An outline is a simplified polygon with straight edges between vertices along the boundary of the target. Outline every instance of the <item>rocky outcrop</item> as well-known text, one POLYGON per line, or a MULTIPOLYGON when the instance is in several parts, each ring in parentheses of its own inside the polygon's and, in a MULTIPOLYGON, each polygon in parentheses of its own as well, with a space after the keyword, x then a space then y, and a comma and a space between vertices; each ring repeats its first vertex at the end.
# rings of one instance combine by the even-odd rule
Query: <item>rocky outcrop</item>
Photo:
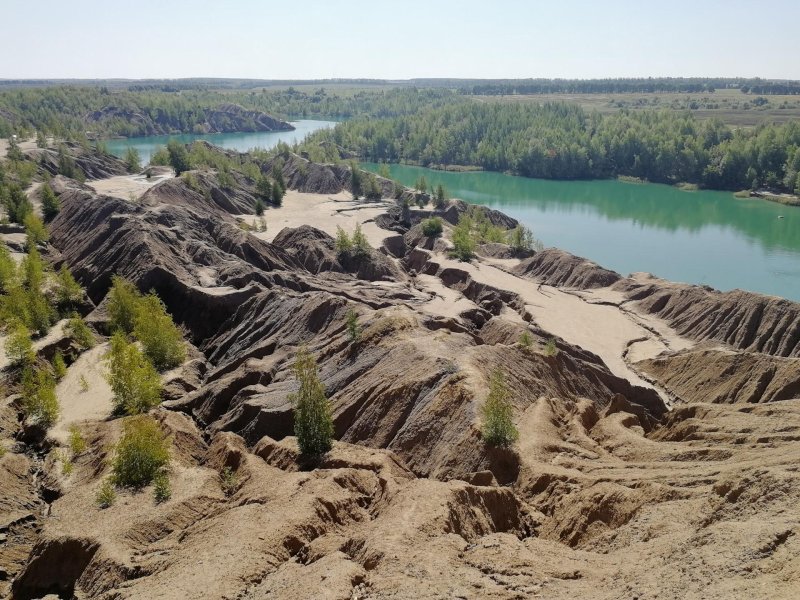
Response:
MULTIPOLYGON (((128 173, 126 164, 115 156, 82 146, 74 142, 64 142, 65 154, 85 176, 88 180, 102 179, 118 175, 124 175, 128 173)), ((36 148, 25 151, 25 155, 54 177, 63 171, 62 156, 58 149, 48 148, 36 148)))
POLYGON ((624 292, 637 309, 664 319, 680 334, 698 340, 708 340, 727 344, 736 349, 785 357, 800 357, 800 304, 780 298, 739 290, 721 292, 705 287, 672 283, 652 277, 643 277, 621 280, 615 288, 624 292))
POLYGON ((709 350, 697 350, 661 357, 639 362, 637 367, 649 375, 674 396, 688 402, 701 398, 704 402, 719 403, 762 403, 800 398, 800 358, 780 358, 758 353, 709 350))
POLYGON ((176 120, 166 112, 157 109, 154 113, 148 111, 125 108, 111 105, 87 114, 84 119, 89 127, 105 124, 112 121, 123 121, 127 129, 135 131, 137 135, 160 135, 176 133, 211 133, 289 131, 295 129, 292 125, 260 111, 248 110, 239 105, 228 103, 224 103, 212 108, 207 108, 202 111, 202 118, 195 123, 190 131, 185 131, 183 123, 176 120))
POLYGON ((584 289, 606 287, 613 284, 622 278, 619 274, 601 267, 595 263, 555 248, 549 248, 536 253, 531 257, 523 260, 520 264, 513 268, 512 272, 520 276, 534 278, 546 285, 584 289))

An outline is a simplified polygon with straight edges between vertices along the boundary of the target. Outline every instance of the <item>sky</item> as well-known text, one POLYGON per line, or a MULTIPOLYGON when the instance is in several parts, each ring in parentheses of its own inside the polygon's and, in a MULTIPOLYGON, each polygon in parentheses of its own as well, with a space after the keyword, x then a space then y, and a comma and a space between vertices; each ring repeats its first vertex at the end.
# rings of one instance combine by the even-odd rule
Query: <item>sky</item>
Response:
POLYGON ((587 78, 665 76, 735 76, 800 79, 800 0, 716 1, 531 0, 406 0, 400 3, 377 0, 136 0, 0 0, 0 22, 4 23, 0 44, 0 78, 146 78, 225 77, 274 79, 359 78, 402 79, 424 77, 493 78, 587 78))

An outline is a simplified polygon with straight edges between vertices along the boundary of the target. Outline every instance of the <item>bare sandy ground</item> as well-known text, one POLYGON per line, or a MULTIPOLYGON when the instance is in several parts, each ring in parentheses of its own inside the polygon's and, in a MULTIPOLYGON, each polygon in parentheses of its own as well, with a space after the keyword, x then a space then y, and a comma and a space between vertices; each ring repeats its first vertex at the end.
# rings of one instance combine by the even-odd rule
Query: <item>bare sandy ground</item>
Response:
MULTIPOLYGON (((619 308, 626 300, 621 293, 609 289, 575 292, 540 285, 535 281, 518 277, 506 271, 519 261, 514 260, 478 259, 470 263, 459 262, 437 252, 435 259, 442 265, 466 270, 476 281, 519 294, 524 300, 527 309, 540 327, 553 334, 600 356, 614 374, 641 386, 654 387, 629 367, 631 362, 655 357, 663 351, 684 349, 694 346, 691 341, 681 337, 660 320, 619 308)), ((265 211, 267 231, 254 234, 271 242, 284 227, 297 227, 305 224, 314 226, 334 236, 338 225, 350 232, 359 222, 372 247, 378 248, 391 233, 378 227, 372 220, 394 203, 390 201, 372 203, 354 202, 346 191, 332 196, 289 191, 286 195, 282 207, 265 211)), ((430 295, 431 299, 419 308, 432 315, 457 318, 459 313, 475 305, 458 292, 444 286, 435 276, 417 276, 416 283, 419 290, 430 295)), ((238 217, 250 223, 255 219, 250 214, 238 217)))
MULTIPOLYGON (((35 137, 27 140, 18 140, 18 144, 19 148, 23 151, 30 150, 36 148, 35 137)), ((4 159, 6 158, 9 145, 9 140, 5 138, 0 138, 0 159, 4 159)), ((47 138, 51 140, 52 142, 51 138, 47 138)))
MULTIPOLYGON (((391 201, 371 202, 353 201, 350 192, 341 192, 335 195, 315 194, 292 191, 287 191, 281 207, 267 209, 264 214, 267 225, 267 232, 253 232, 257 237, 271 242, 284 227, 294 228, 304 225, 311 225, 335 237, 338 225, 351 234, 358 222, 362 225, 362 230, 372 247, 379 247, 384 239, 392 233, 378 227, 372 220, 395 203, 391 201)), ((241 215, 237 217, 251 225, 258 219, 250 215, 241 215)))
POLYGON ((139 198, 148 190, 157 184, 175 176, 167 174, 154 176, 148 179, 145 175, 127 175, 117 176, 105 179, 88 182, 88 184, 99 193, 128 200, 134 200, 139 198))
POLYGON ((50 432, 50 436, 61 443, 67 443, 69 426, 78 422, 90 420, 103 420, 111 415, 113 393, 105 377, 106 370, 103 359, 109 348, 108 343, 104 343, 83 353, 68 369, 66 376, 57 384, 56 392, 60 406, 59 419, 50 432), (84 390, 82 383, 82 377, 89 386, 84 390))

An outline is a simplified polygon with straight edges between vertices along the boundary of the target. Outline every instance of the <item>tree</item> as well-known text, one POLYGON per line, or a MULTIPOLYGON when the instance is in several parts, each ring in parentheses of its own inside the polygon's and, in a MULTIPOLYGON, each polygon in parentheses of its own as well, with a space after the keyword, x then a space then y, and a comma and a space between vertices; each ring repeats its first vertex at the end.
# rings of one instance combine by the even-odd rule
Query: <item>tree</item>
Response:
POLYGON ((6 342, 5 349, 6 355, 13 364, 18 364, 31 363, 35 358, 30 332, 24 324, 16 322, 13 326, 6 342))
POLYGON ((331 450, 334 431, 329 403, 325 395, 324 387, 319 379, 318 374, 317 361, 304 346, 297 353, 294 365, 294 370, 300 385, 298 392, 289 398, 295 406, 294 417, 294 428, 301 454, 311 458, 317 458, 331 450))
POLYGON ((32 212, 30 212, 25 217, 24 222, 29 244, 40 244, 49 240, 49 234, 42 220, 32 212))
POLYGON ((112 277, 112 286, 109 293, 109 299, 107 307, 110 319, 110 327, 111 331, 120 330, 127 334, 132 333, 134 328, 134 322, 137 304, 141 294, 134 285, 123 278, 116 275, 112 277))
POLYGON ((167 145, 167 151, 169 155, 169 162, 175 171, 176 176, 182 175, 180 174, 191 169, 189 157, 186 147, 176 140, 170 139, 167 145))
POLYGON ((145 355, 149 358, 155 368, 160 371, 176 367, 184 361, 186 354, 185 344, 181 333, 166 310, 165 306, 154 292, 138 299, 135 311, 133 334, 142 344, 145 355))
POLYGON ((265 205, 261 198, 257 198, 255 202, 254 209, 256 215, 258 216, 262 216, 265 210, 265 205))
POLYGON ((435 191, 434 200, 434 207, 439 210, 446 208, 446 193, 444 188, 442 184, 438 184, 435 191))
POLYGON ((58 273, 56 278, 55 297, 58 308, 63 312, 69 311, 80 303, 83 298, 84 293, 83 289, 73 276, 64 263, 58 273))
POLYGON ((16 184, 8 185, 5 199, 6 211, 10 221, 15 223, 24 224, 26 217, 33 212, 33 206, 20 186, 16 184))
POLYGON ((259 197, 264 201, 272 201, 273 193, 273 186, 269 179, 263 175, 258 178, 256 185, 256 192, 259 197))
POLYGON ((0 292, 6 293, 17 284, 17 267, 16 263, 12 257, 8 248, 5 244, 0 244, 0 292))
POLYGON ((272 187, 272 191, 271 202, 276 206, 281 206, 283 198, 285 194, 285 188, 276 181, 272 187))
POLYGON ((170 461, 170 440, 162 430, 158 422, 152 417, 141 415, 127 420, 123 426, 123 434, 115 449, 112 464, 112 481, 116 486, 139 488, 151 483, 157 476, 165 471, 170 461))
POLYGON ((426 219, 421 222, 421 226, 423 234, 428 237, 435 237, 441 235, 443 229, 443 225, 442 220, 438 217, 431 217, 433 218, 426 219))
POLYGON ((415 188, 421 192, 426 194, 428 187, 428 183, 426 177, 423 175, 418 178, 415 184, 415 188))
POLYGON ((486 443, 501 447, 507 447, 513 444, 518 438, 519 434, 513 422, 513 407, 509 400, 510 394, 503 371, 498 369, 491 374, 489 392, 482 410, 483 421, 482 436, 486 443))
POLYGON ((366 237, 362 231, 360 223, 357 223, 352 236, 352 241, 353 251, 356 256, 364 256, 368 254, 371 249, 371 247, 366 237))
POLYGON ((86 350, 92 348, 96 344, 94 334, 84 320, 77 313, 73 313, 73 315, 67 322, 65 326, 65 331, 78 345, 81 349, 86 350))
POLYGON ((22 393, 23 407, 26 417, 48 428, 57 421, 59 413, 59 406, 55 391, 56 383, 52 375, 44 369, 33 369, 29 367, 24 370, 22 378, 22 393))
POLYGON ((350 162, 351 182, 351 190, 354 200, 360 198, 363 193, 362 186, 363 179, 362 174, 355 161, 350 162))
POLYGON ((467 213, 462 213, 457 224, 453 229, 452 236, 453 247, 452 255, 462 261, 469 261, 474 255, 476 243, 472 230, 473 224, 472 218, 467 213))
POLYGON ((135 147, 129 146, 126 150, 124 161, 129 172, 134 173, 138 173, 141 169, 141 164, 140 155, 138 151, 135 147))
POLYGON ((36 134, 36 146, 39 148, 46 148, 47 144, 46 137, 43 131, 38 130, 36 134))
POLYGON ((340 259, 346 257, 352 251, 353 245, 351 238, 343 228, 337 225, 337 234, 335 240, 335 248, 340 259))
POLYGON ((47 222, 51 221, 60 211, 60 204, 59 200, 48 183, 44 183, 41 188, 42 208, 44 219, 47 222))
POLYGON ((352 343, 357 343, 360 337, 361 331, 358 321, 358 313, 352 308, 347 312, 346 319, 346 325, 348 333, 352 343))
POLYGON ((508 233, 510 247, 516 251, 542 250, 543 244, 533 236, 533 232, 525 226, 520 224, 508 233))
POLYGON ((111 347, 106 359, 109 365, 108 380, 114 394, 113 402, 115 413, 131 415, 139 414, 147 411, 160 403, 161 383, 158 373, 154 367, 134 343, 128 342, 123 333, 119 331, 111 337, 111 347))

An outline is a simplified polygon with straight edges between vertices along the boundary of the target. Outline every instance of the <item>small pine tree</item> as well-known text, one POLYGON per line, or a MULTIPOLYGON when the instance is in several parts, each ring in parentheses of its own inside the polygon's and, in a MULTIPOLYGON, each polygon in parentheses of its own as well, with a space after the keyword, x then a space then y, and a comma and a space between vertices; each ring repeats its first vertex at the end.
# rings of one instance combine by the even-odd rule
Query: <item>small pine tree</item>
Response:
POLYGON ((36 245, 49 241, 49 234, 42 220, 32 212, 27 214, 24 220, 25 227, 28 238, 29 248, 31 244, 36 245))
POLYGON ((30 332, 22 323, 16 322, 13 326, 5 345, 5 349, 6 355, 12 364, 20 364, 31 363, 35 358, 30 332))
POLYGON ((301 454, 312 458, 319 457, 331 449, 334 430, 329 403, 325 395, 324 387, 318 376, 317 362, 311 353, 304 347, 298 351, 294 365, 295 372, 300 384, 299 391, 290 398, 295 406, 294 419, 295 424, 294 428, 301 454))
POLYGON ((70 318, 65 326, 65 331, 78 345, 83 351, 94 347, 96 342, 95 337, 92 331, 83 319, 77 313, 73 313, 73 316, 70 318))
POLYGON ((112 331, 120 330, 127 334, 132 333, 134 326, 137 305, 141 295, 137 288, 133 284, 118 276, 112 276, 112 288, 109 293, 108 310, 110 318, 110 327, 112 331))
POLYGON ((77 457, 85 451, 87 444, 85 439, 76 425, 71 425, 69 428, 69 446, 73 457, 77 457))
POLYGON ((489 444, 501 447, 507 447, 513 444, 518 438, 518 431, 513 422, 513 407, 509 401, 510 391, 507 386, 503 372, 498 369, 493 372, 490 379, 490 389, 482 410, 483 417, 482 438, 489 444))
POLYGON ((54 375, 56 380, 59 381, 64 378, 67 372, 67 367, 65 362, 61 351, 57 350, 53 358, 52 364, 54 375))
POLYGON ((115 485, 123 487, 142 487, 150 483, 167 468, 170 460, 170 440, 163 432, 158 422, 152 417, 142 415, 128 419, 123 426, 123 434, 115 449, 112 465, 112 481, 115 485))
POLYGON ((272 192, 271 199, 272 204, 276 206, 281 206, 285 193, 285 189, 280 183, 276 181, 272 188, 272 192))
POLYGON ((59 200, 48 183, 44 183, 41 188, 42 213, 46 222, 51 221, 60 211, 60 204, 59 200))
POLYGON ((347 331, 352 343, 356 343, 360 340, 361 329, 358 320, 358 313, 352 308, 347 312, 346 321, 347 331))
POLYGON ((154 487, 153 489, 154 499, 156 503, 163 503, 171 498, 171 486, 167 472, 161 471, 154 477, 154 487))
POLYGON ((261 198, 257 198, 255 202, 254 209, 256 215, 258 216, 262 216, 265 210, 265 205, 262 199, 261 198))
POLYGON ((474 255, 476 244, 475 238, 472 230, 473 224, 473 219, 466 214, 462 214, 459 218, 458 223, 453 230, 452 235, 452 240, 454 247, 452 255, 462 261, 469 261, 474 255))
POLYGON ((519 343, 523 348, 528 349, 531 347, 533 339, 528 331, 524 331, 520 337, 519 343))
POLYGON ((140 157, 139 153, 137 149, 133 147, 128 147, 125 154, 124 160, 128 171, 132 173, 138 173, 141 169, 141 164, 140 157))
POLYGON ((145 354, 159 371, 173 368, 181 364, 186 356, 185 344, 181 332, 175 324, 158 296, 152 293, 138 299, 136 306, 134 320, 134 335, 142 344, 145 354))
POLYGON ((176 176, 179 176, 186 171, 190 170, 191 167, 189 155, 185 145, 173 139, 168 141, 167 150, 169 157, 169 162, 175 171, 176 176))
POLYGON ((22 382, 22 390, 23 408, 27 417, 47 428, 51 426, 57 421, 59 413, 59 406, 55 391, 56 385, 55 380, 49 372, 43 369, 35 369, 28 367, 23 371, 22 382))
POLYGON ((335 241, 335 247, 338 255, 341 258, 349 255, 353 248, 353 243, 350 237, 344 229, 337 225, 337 235, 335 241))
POLYGON ((362 231, 360 223, 357 223, 354 230, 351 240, 352 240, 353 252, 356 256, 363 256, 369 253, 371 247, 366 237, 362 231))
POLYGON ((146 412, 160 403, 161 383, 158 373, 151 363, 135 344, 128 342, 123 334, 118 331, 111 339, 111 348, 106 358, 109 364, 108 380, 114 394, 113 400, 115 412, 119 414, 135 415, 146 412))
POLYGON ((446 200, 446 193, 444 188, 442 184, 438 184, 434 196, 434 207, 440 210, 445 208, 447 203, 446 200))
POLYGON ((63 311, 67 311, 80 303, 83 298, 83 289, 70 272, 66 265, 63 264, 57 275, 55 293, 55 298, 59 309, 63 311))
POLYGON ((107 478, 102 483, 95 497, 95 501, 101 509, 108 508, 113 505, 116 499, 116 494, 111 480, 107 478))

